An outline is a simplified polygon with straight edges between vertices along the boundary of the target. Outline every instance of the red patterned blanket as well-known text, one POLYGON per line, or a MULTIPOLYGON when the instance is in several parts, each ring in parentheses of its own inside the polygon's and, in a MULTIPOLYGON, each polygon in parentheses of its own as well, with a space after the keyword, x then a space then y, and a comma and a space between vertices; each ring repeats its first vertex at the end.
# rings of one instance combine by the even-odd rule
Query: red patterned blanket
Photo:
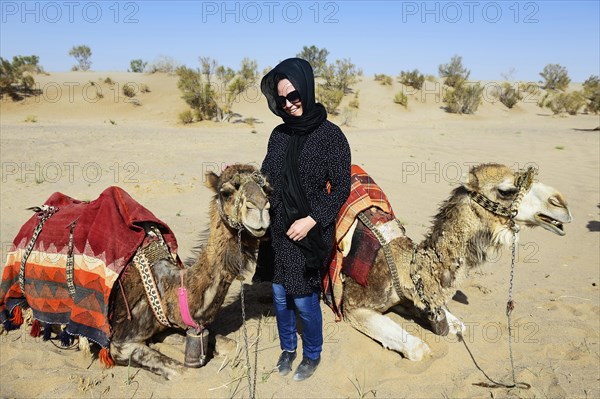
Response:
POLYGON ((147 222, 154 224, 159 228, 173 255, 177 250, 176 239, 169 227, 131 197, 128 193, 117 187, 108 187, 96 200, 89 202, 80 201, 59 193, 54 194, 44 203, 56 211, 45 221, 24 267, 23 293, 18 279, 23 257, 44 212, 40 210, 24 224, 14 241, 7 258, 0 287, 0 318, 7 319, 15 307, 26 302, 32 308, 35 319, 45 323, 67 325, 66 330, 70 335, 82 335, 104 347, 108 347, 110 336, 110 327, 108 318, 109 300, 113 286, 137 249, 143 242, 145 235, 143 224, 147 222), (74 291, 70 290, 67 284, 68 259, 72 259, 74 291))
MULTIPOLYGON (((394 219, 394 213, 385 194, 375 182, 363 169, 356 165, 351 166, 351 189, 350 194, 337 216, 334 251, 328 272, 323 278, 324 300, 336 314, 339 321, 342 317, 341 306, 343 287, 340 275, 343 266, 346 261, 340 247, 341 242, 360 213, 374 206, 394 219)), ((358 281, 366 282, 367 264, 370 254, 374 260, 375 253, 370 252, 368 247, 372 244, 374 249, 379 249, 379 245, 369 240, 360 250, 361 254, 360 260, 356 256, 350 268, 354 268, 358 276, 358 281)), ((358 247, 354 247, 354 242, 353 246, 358 252, 358 247)))

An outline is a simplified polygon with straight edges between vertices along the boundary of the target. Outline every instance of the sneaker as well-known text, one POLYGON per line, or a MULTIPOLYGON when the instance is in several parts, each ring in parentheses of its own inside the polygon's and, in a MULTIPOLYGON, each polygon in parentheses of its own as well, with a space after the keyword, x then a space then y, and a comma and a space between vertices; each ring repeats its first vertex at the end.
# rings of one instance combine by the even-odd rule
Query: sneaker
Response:
POLYGON ((302 381, 312 376, 320 362, 320 356, 318 359, 314 360, 305 357, 299 365, 293 378, 296 381, 302 381))
POLYGON ((285 377, 292 369, 292 363, 296 357, 296 351, 291 352, 283 350, 281 354, 278 361, 276 366, 280 375, 285 377))

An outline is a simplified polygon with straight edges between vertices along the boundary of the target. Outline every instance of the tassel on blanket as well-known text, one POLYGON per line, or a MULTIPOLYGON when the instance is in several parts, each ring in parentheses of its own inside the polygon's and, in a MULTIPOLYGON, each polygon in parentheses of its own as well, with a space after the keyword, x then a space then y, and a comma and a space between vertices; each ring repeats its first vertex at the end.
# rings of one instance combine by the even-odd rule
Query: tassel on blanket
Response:
POLYGON ((40 320, 35 319, 32 324, 31 330, 30 332, 30 336, 35 338, 40 337, 41 333, 41 323, 38 321, 40 320))
POLYGON ((22 308, 19 306, 15 306, 12 312, 13 316, 10 320, 15 326, 19 326, 24 323, 23 322, 23 317, 22 308))
POLYGON ((74 341, 74 339, 66 330, 62 330, 59 335, 60 343, 61 341, 61 346, 66 347, 68 347, 72 345, 74 341))
POLYGON ((0 320, 3 326, 5 331, 10 331, 15 329, 18 327, 15 327, 11 321, 8 313, 6 309, 2 310, 0 310, 0 320))
POLYGON ((102 364, 103 364, 105 368, 110 368, 114 366, 114 361, 110 355, 109 350, 108 348, 102 348, 99 353, 99 359, 101 363, 102 364))
POLYGON ((52 329, 50 324, 46 323, 44 324, 43 341, 49 341, 51 338, 52 329))

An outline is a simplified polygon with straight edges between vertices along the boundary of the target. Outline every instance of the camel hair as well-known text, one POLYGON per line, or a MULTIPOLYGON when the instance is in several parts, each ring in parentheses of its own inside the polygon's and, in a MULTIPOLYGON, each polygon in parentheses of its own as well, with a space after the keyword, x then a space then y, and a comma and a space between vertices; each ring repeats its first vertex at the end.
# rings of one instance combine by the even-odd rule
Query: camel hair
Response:
MULTIPOLYGON (((344 318, 355 328, 380 343, 386 348, 397 351, 410 360, 419 361, 430 353, 430 348, 423 340, 408 333, 399 325, 383 314, 394 306, 406 302, 413 310, 430 315, 433 331, 441 335, 462 333, 465 327, 463 323, 445 308, 446 303, 452 298, 469 270, 484 263, 489 254, 511 244, 514 230, 518 240, 518 230, 523 227, 541 227, 558 235, 564 235, 563 224, 571 222, 572 217, 565 199, 560 192, 540 182, 531 180, 527 190, 519 190, 524 173, 516 173, 506 166, 498 164, 483 164, 470 169, 467 182, 454 189, 449 198, 442 203, 428 233, 422 242, 415 245, 411 239, 402 235, 388 244, 397 270, 400 292, 396 291, 383 249, 380 249, 367 276, 368 285, 362 286, 349 276, 345 276, 342 302, 344 318), (495 203, 510 210, 513 205, 518 205, 512 218, 488 210, 476 198, 486 198, 488 203, 495 203)), ((352 238, 352 230, 345 236, 344 251, 349 251, 352 238)))

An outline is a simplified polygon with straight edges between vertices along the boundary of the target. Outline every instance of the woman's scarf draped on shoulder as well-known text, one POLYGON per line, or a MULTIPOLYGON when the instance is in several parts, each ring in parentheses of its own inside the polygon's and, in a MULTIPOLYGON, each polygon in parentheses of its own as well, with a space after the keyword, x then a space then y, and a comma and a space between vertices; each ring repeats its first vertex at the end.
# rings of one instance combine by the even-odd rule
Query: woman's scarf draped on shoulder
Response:
MULTIPOLYGON (((309 135, 323 123, 327 116, 324 106, 315 102, 315 84, 312 68, 307 61, 297 58, 291 58, 285 60, 264 76, 261 82, 261 90, 267 99, 268 105, 272 112, 282 118, 291 135, 287 149, 281 175, 281 186, 282 204, 284 208, 285 224, 286 231, 296 220, 306 217, 312 212, 299 175, 298 162, 300 154, 309 135), (301 98, 303 112, 301 116, 291 116, 276 104, 278 82, 284 78, 288 79, 299 93, 301 98)), ((306 274, 314 274, 323 269, 328 253, 328 246, 324 243, 321 226, 318 222, 308 233, 306 237, 294 242, 301 250, 306 260, 306 274)))
POLYGON ((315 96, 315 82, 312 68, 307 61, 299 58, 290 58, 283 61, 264 76, 261 82, 261 90, 267 99, 268 106, 273 113, 283 119, 285 125, 292 130, 293 134, 305 135, 313 131, 327 118, 327 112, 322 104, 316 103, 315 96), (278 83, 283 78, 287 78, 299 93, 301 98, 303 113, 301 116, 293 116, 289 115, 281 108, 277 104, 276 99, 278 95, 277 88, 278 83))

